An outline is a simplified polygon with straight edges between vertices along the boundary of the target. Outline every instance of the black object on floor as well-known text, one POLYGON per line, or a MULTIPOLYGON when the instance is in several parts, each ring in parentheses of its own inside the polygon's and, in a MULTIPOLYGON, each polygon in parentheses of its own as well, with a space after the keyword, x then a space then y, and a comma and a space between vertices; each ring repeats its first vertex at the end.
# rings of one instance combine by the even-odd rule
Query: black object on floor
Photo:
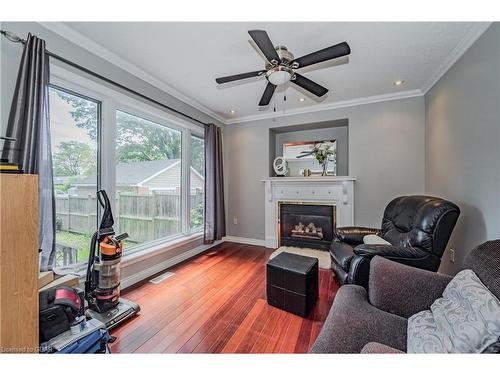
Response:
POLYGON ((267 302, 271 305, 303 317, 307 317, 318 299, 318 260, 315 258, 284 252, 267 262, 267 302))

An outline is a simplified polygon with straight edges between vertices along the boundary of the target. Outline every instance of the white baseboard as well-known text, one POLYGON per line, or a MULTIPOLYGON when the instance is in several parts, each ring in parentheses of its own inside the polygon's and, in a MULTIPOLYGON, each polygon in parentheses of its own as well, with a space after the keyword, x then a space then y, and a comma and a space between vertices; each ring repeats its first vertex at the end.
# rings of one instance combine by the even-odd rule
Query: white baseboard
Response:
POLYGON ((263 240, 250 238, 239 237, 233 236, 225 236, 227 237, 223 237, 222 241, 227 242, 234 242, 244 244, 260 246, 265 246, 267 241, 263 240))
POLYGON ((222 241, 218 241, 213 244, 207 245, 202 245, 182 253, 146 269, 121 280, 121 288, 124 289, 137 283, 181 262, 186 260, 199 254, 223 242, 222 241))

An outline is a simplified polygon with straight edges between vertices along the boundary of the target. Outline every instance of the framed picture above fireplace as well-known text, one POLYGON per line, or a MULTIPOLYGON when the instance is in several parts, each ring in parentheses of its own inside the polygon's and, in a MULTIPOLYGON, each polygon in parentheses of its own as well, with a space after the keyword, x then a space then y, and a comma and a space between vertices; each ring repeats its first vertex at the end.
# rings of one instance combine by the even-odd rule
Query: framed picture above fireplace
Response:
POLYGON ((300 141, 283 143, 283 156, 290 168, 290 176, 297 175, 295 176, 303 175, 302 171, 306 169, 311 170, 312 174, 316 174, 337 175, 337 142, 334 138, 330 140, 314 141, 300 141), (316 155, 312 153, 313 150, 327 152, 326 159, 326 163, 323 165, 317 160, 316 155))
POLYGON ((309 155, 303 156, 303 153, 310 152, 313 148, 315 144, 320 144, 327 143, 332 144, 330 148, 334 151, 336 151, 336 140, 325 140, 321 141, 309 141, 295 142, 283 143, 283 156, 287 161, 291 161, 295 160, 300 161, 313 160, 315 159, 314 155, 309 155), (297 157, 302 156, 299 158, 297 157))

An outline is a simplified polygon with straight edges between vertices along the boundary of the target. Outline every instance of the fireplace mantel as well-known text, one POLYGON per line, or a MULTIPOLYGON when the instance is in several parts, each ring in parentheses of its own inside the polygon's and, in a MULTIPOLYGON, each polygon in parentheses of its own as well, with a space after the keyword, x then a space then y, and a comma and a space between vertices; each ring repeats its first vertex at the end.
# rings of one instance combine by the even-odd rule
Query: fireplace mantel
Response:
POLYGON ((286 182, 284 183, 293 182, 318 182, 339 181, 355 181, 356 179, 352 177, 346 176, 317 176, 303 177, 297 176, 299 177, 271 177, 261 180, 263 182, 286 182))
POLYGON ((347 176, 315 176, 313 177, 272 177, 261 180, 265 183, 265 237, 266 247, 273 248, 278 247, 278 236, 277 232, 278 226, 278 202, 333 202, 336 206, 336 220, 337 226, 350 226, 354 225, 354 184, 355 178, 347 176))

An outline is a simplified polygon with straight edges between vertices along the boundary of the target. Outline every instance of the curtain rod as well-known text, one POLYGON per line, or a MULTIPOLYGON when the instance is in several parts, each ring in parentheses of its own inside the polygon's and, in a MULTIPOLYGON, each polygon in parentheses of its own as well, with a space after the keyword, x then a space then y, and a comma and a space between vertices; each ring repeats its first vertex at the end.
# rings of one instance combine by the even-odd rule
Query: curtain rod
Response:
MULTIPOLYGON (((206 126, 208 124, 158 101, 130 88, 102 75, 82 66, 63 57, 51 52, 47 50, 46 52, 48 56, 64 63, 108 83, 133 94, 141 98, 156 104, 170 111, 180 115, 193 121, 201 124, 206 126)), ((19 37, 15 34, 11 32, 1 29, 0 34, 10 41, 16 43, 25 44, 27 41, 19 37)))

